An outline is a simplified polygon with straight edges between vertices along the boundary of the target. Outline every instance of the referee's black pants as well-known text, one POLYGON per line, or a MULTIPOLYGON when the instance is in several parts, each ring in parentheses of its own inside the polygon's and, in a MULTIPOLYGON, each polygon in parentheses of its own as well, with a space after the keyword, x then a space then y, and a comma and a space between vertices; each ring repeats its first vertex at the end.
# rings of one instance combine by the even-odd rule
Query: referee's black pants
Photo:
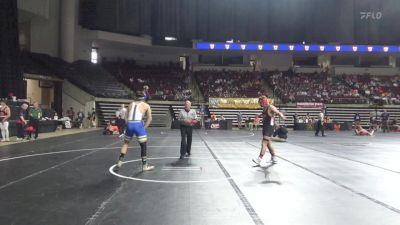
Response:
POLYGON ((188 126, 182 125, 180 126, 181 136, 181 145, 180 152, 181 156, 184 156, 186 153, 191 154, 192 135, 193 128, 192 126, 188 126))
POLYGON ((326 136, 324 134, 324 125, 322 124, 322 120, 318 120, 316 125, 316 129, 315 136, 318 136, 320 131, 321 131, 322 136, 326 136))

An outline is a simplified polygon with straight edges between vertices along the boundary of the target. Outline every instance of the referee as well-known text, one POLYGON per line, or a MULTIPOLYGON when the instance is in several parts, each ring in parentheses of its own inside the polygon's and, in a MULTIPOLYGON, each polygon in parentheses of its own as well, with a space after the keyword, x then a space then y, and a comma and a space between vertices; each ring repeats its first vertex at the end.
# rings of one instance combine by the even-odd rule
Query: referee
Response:
POLYGON ((196 111, 193 109, 191 109, 191 102, 187 99, 184 104, 184 109, 180 110, 178 120, 180 121, 181 141, 180 155, 180 159, 183 159, 185 155, 190 156, 191 154, 192 134, 193 126, 194 125, 198 122, 197 117, 196 111))
POLYGON ((322 136, 323 137, 327 136, 325 135, 324 134, 324 109, 321 109, 321 112, 319 114, 318 121, 316 123, 316 129, 315 136, 319 136, 319 133, 321 130, 322 136))

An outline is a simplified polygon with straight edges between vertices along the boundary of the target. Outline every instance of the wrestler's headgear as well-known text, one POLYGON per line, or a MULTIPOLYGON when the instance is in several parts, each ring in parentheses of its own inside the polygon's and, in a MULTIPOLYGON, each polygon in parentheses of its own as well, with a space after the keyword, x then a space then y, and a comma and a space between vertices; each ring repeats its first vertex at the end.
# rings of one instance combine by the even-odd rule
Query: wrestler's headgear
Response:
POLYGON ((137 91, 136 94, 136 99, 139 100, 143 100, 145 96, 144 92, 142 91, 137 91))
POLYGON ((269 99, 265 96, 264 95, 259 97, 259 102, 260 106, 265 106, 269 104, 269 99))

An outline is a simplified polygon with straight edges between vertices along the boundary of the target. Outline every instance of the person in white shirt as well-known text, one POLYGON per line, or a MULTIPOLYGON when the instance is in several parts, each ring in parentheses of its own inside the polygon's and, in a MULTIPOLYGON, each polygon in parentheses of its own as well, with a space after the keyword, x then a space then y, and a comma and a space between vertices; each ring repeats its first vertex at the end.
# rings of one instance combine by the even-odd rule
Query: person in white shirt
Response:
POLYGON ((10 109, 4 101, 1 101, 0 104, 0 126, 2 137, 2 142, 9 141, 10 141, 9 136, 9 128, 8 130, 9 124, 9 119, 11 115, 11 111, 10 109))
POLYGON ((181 142, 180 155, 180 159, 182 159, 186 156, 190 156, 191 154, 192 134, 193 126, 194 125, 198 122, 197 114, 195 110, 191 108, 191 102, 187 99, 184 104, 184 109, 180 110, 179 114, 178 119, 181 123, 180 127, 181 133, 181 142))

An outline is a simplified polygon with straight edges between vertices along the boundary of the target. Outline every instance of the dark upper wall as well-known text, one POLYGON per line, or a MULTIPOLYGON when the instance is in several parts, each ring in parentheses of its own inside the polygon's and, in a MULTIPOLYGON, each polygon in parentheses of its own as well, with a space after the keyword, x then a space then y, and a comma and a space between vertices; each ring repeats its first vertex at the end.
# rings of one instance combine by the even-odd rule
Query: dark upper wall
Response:
POLYGON ((20 63, 20 51, 18 39, 18 17, 17 2, 14 0, 1 0, 0 3, 0 97, 7 97, 10 92, 14 93, 18 98, 26 98, 26 88, 25 84, 20 63))
POLYGON ((300 42, 325 43, 332 42, 366 44, 400 44, 400 26, 396 26, 400 18, 400 0, 394 0, 113 0, 81 0, 80 17, 80 24, 87 28, 132 34, 147 34, 156 39, 161 39, 166 36, 172 36, 182 40, 201 39, 211 41, 224 41, 232 38, 236 40, 247 41, 286 42, 300 42), (360 12, 375 12, 374 19, 371 13, 362 20, 360 12), (381 15, 375 15, 382 12, 382 18, 375 19, 381 15))

